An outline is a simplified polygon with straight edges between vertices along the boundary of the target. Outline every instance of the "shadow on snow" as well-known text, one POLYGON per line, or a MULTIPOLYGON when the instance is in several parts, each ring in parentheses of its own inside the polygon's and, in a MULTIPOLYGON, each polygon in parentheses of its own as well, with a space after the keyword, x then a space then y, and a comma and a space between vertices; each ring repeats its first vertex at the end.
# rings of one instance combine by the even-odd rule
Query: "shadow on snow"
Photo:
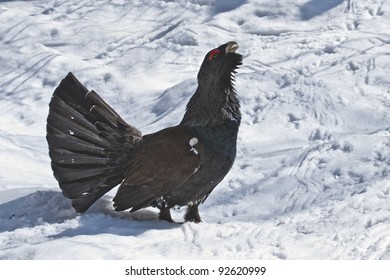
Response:
POLYGON ((327 1, 321 0, 311 0, 305 4, 300 8, 301 18, 303 20, 309 20, 312 18, 322 14, 330 10, 344 2, 344 0, 325 0, 327 1))
POLYGON ((103 198, 99 200, 84 214, 79 214, 75 212, 70 203, 70 200, 64 197, 61 192, 51 191, 37 191, 35 192, 2 204, 0 204, 0 232, 13 231, 24 228, 31 228, 42 225, 50 225, 57 226, 58 233, 51 236, 55 238, 82 235, 92 235, 104 233, 127 236, 135 236, 143 233, 151 229, 164 230, 180 227, 180 225, 158 220, 158 216, 157 212, 147 209, 140 210, 134 213, 124 212, 117 212, 112 209, 112 202, 103 198), (78 219, 73 224, 72 219, 78 219))

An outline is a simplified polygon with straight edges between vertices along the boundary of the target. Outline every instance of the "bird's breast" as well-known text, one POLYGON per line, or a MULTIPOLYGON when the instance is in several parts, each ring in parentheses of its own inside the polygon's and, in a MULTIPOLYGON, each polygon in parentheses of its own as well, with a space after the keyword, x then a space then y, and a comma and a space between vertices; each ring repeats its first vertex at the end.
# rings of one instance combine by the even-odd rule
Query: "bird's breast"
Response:
POLYGON ((204 145, 207 152, 215 152, 227 156, 233 153, 235 154, 236 148, 238 130, 239 124, 235 121, 230 121, 223 124, 214 126, 203 126, 195 128, 198 141, 204 145))

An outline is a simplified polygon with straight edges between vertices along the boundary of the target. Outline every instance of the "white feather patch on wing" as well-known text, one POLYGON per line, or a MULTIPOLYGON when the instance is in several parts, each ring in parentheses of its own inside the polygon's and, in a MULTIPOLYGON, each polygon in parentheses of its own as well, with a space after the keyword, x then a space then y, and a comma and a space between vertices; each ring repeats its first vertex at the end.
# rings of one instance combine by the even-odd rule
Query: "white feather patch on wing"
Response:
POLYGON ((198 139, 195 137, 194 137, 190 139, 189 144, 191 146, 191 150, 189 150, 193 152, 197 155, 198 155, 198 151, 193 147, 198 143, 198 139))

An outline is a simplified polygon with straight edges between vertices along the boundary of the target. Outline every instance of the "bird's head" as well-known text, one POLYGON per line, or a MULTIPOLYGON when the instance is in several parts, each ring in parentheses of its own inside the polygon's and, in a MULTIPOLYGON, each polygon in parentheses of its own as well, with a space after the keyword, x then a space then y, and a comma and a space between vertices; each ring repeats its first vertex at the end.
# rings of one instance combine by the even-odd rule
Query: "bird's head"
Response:
POLYGON ((181 124, 189 126, 197 126, 218 125, 227 122, 233 122, 238 126, 241 118, 240 107, 236 92, 234 88, 234 75, 237 69, 242 63, 242 55, 235 53, 239 45, 235 42, 231 41, 223 45, 208 52, 205 57, 198 74, 198 88, 187 104, 187 109, 181 124))
POLYGON ((211 83, 215 82, 219 83, 223 83, 225 82, 230 84, 234 79, 235 70, 242 64, 242 55, 235 53, 239 46, 235 41, 231 41, 227 43, 209 51, 206 55, 204 59, 198 74, 198 78, 199 82, 211 83))

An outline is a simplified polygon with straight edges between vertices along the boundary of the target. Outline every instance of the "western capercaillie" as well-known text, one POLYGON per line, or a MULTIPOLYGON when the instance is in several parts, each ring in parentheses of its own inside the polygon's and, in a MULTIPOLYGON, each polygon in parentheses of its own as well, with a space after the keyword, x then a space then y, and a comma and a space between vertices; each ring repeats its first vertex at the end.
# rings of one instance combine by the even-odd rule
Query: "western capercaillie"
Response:
POLYGON ((53 172, 65 197, 71 199, 73 206, 78 213, 85 212, 96 200, 116 186, 120 185, 114 199, 114 209, 120 211, 128 209, 134 211, 150 206, 160 208, 160 219, 172 222, 170 208, 177 206, 189 206, 185 215, 185 221, 201 222, 198 207, 221 181, 232 167, 236 154, 237 135, 241 119, 240 106, 234 86, 234 76, 238 67, 242 62, 242 56, 236 53, 238 43, 228 42, 206 54, 198 74, 198 87, 188 103, 183 119, 178 125, 143 136, 139 130, 125 122, 96 92, 86 89, 70 72, 55 90, 50 105, 47 123, 47 139, 53 172))

